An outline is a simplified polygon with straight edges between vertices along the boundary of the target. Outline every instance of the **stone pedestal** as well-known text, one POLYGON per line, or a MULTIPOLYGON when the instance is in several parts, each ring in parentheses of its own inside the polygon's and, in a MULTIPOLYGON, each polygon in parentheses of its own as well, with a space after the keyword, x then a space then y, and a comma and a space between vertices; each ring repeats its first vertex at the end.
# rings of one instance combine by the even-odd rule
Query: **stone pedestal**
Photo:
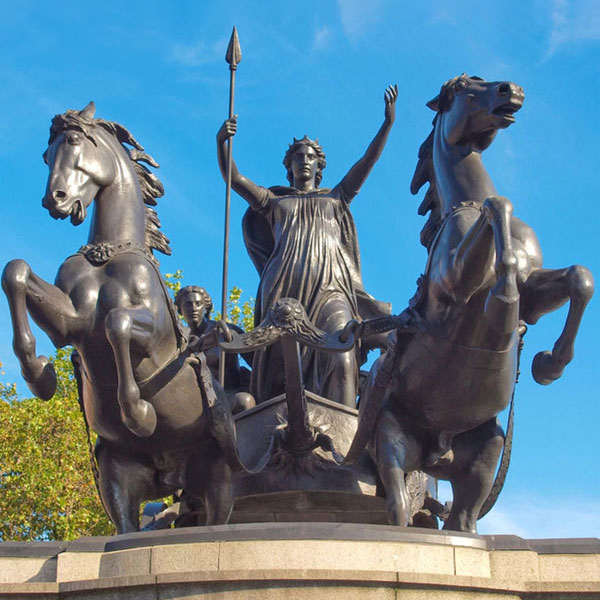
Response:
POLYGON ((84 538, 68 543, 0 543, 0 599, 134 599, 139 600, 221 598, 244 600, 278 598, 289 600, 306 598, 349 599, 370 598, 420 600, 453 599, 600 599, 600 539, 525 540, 515 536, 476 536, 419 529, 403 529, 381 525, 357 525, 345 523, 257 523, 148 532, 101 538, 84 538))

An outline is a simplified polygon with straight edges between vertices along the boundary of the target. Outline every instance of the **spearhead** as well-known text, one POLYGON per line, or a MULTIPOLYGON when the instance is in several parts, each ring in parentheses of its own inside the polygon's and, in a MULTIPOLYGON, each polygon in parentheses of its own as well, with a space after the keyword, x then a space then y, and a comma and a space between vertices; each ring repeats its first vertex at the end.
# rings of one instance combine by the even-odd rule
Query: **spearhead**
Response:
POLYGON ((230 66, 230 70, 237 70, 237 64, 241 62, 242 56, 241 49, 237 32, 236 28, 234 25, 230 40, 228 46, 225 59, 230 66))

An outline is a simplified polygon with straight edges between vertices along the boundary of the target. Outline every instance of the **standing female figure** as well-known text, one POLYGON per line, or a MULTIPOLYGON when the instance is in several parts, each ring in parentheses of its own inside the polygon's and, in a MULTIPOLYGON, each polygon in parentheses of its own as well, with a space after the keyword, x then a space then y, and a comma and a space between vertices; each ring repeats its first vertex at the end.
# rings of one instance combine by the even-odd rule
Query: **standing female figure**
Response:
MULTIPOLYGON (((389 305, 377 302, 363 290, 356 232, 349 205, 360 189, 382 152, 394 121, 397 86, 391 86, 385 90, 385 117, 382 125, 362 157, 333 189, 319 187, 326 162, 324 153, 319 143, 306 137, 291 144, 283 160, 290 186, 261 187, 240 174, 233 161, 231 177, 232 188, 250 204, 244 219, 244 236, 248 252, 260 275, 255 312, 255 322, 259 324, 269 308, 280 298, 291 297, 300 300, 312 322, 324 331, 333 332, 342 328, 350 319, 376 317, 390 312, 389 305)), ((351 407, 355 407, 357 391, 359 358, 358 349, 339 354, 325 354, 305 347, 302 354, 303 374, 306 388, 322 396, 351 407)), ((259 403, 285 391, 281 354, 276 345, 254 354, 251 391, 259 403)), ((237 132, 237 121, 235 117, 224 122, 217 135, 219 165, 224 178, 226 173, 226 141, 237 132)))

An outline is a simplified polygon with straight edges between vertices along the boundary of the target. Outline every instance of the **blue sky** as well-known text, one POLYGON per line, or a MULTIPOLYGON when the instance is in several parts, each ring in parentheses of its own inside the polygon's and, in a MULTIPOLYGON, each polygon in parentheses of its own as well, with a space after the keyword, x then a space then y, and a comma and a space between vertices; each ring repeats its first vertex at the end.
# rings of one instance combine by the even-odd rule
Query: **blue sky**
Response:
MULTIPOLYGON (((285 184, 282 157, 293 135, 318 137, 328 155, 323 186, 334 186, 362 153, 383 119, 383 90, 390 82, 399 84, 397 120, 383 155, 352 207, 358 229, 366 290, 401 311, 412 294, 427 257, 417 238, 424 221, 415 213, 422 196, 411 197, 409 187, 419 146, 430 131, 433 113, 425 106, 448 78, 465 71, 492 80, 512 80, 525 88, 526 101, 513 126, 501 132, 483 159, 500 193, 512 199, 516 214, 536 229, 548 268, 581 263, 600 274, 598 219, 600 212, 597 105, 600 88, 600 5, 594 0, 507 0, 501 3, 438 0, 416 3, 382 0, 231 1, 227 3, 134 1, 94 3, 24 1, 5 5, 0 30, 0 175, 3 212, 0 264, 20 256, 41 276, 52 281, 61 262, 87 240, 87 226, 53 221, 41 206, 48 171, 41 158, 52 116, 95 100, 99 117, 123 123, 156 159, 166 192, 157 209, 165 230, 172 242, 173 257, 161 259, 163 273, 183 268, 186 284, 203 284, 219 302, 224 188, 216 163, 215 134, 227 112, 228 72, 224 56, 232 25, 238 26, 243 56, 237 75, 236 109, 240 124, 233 151, 241 172, 262 185, 285 184)), ((552 346, 564 322, 565 310, 545 318, 528 332, 516 400, 516 425, 513 459, 504 492, 493 513, 479 524, 482 533, 513 533, 527 537, 600 536, 600 480, 597 467, 599 406, 597 333, 600 329, 598 301, 593 298, 583 322, 574 360, 560 380, 545 388, 532 382, 530 363, 535 352, 552 346)), ((245 297, 255 294, 258 278, 244 250, 240 227, 245 201, 233 195, 230 282, 244 289, 245 297)), ((0 359, 4 364, 4 381, 21 381, 11 347, 11 331, 6 302, 0 300, 0 359)), ((53 351, 46 337, 38 332, 39 351, 53 351)))

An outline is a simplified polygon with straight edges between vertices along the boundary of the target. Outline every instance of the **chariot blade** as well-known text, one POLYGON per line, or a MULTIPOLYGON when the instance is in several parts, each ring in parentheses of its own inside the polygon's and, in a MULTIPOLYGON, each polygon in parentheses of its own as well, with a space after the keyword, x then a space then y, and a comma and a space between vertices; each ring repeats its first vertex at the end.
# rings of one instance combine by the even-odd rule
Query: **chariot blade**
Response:
POLYGON ((230 40, 228 46, 225 59, 230 66, 230 70, 235 70, 239 62, 241 62, 242 56, 241 49, 238 36, 236 27, 234 26, 230 40))

